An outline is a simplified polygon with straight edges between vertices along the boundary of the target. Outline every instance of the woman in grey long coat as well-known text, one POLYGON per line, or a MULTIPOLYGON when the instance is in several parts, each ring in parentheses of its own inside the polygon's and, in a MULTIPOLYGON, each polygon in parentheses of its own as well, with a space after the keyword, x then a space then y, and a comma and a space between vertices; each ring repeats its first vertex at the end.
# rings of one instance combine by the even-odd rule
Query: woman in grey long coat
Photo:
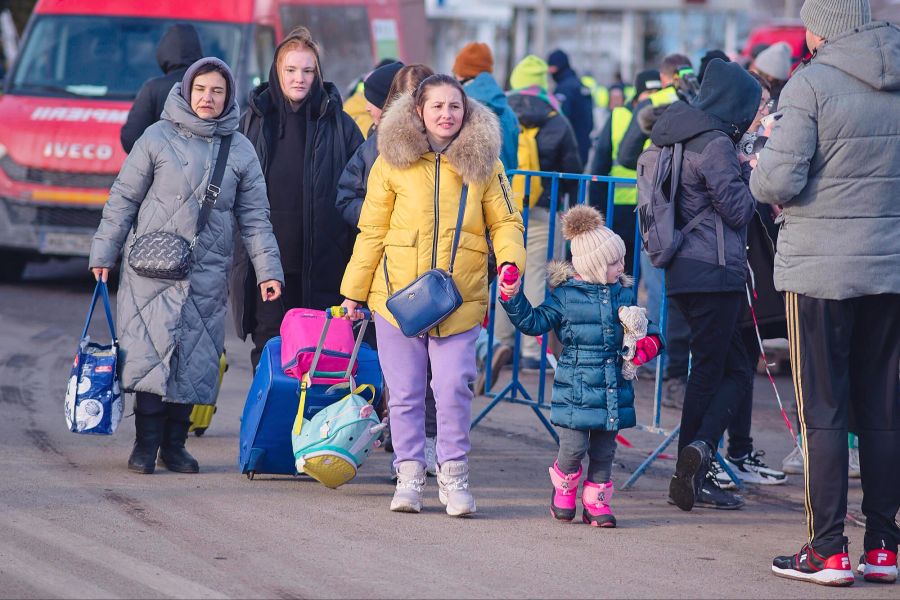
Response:
POLYGON ((201 201, 212 174, 222 137, 232 135, 221 191, 193 250, 193 269, 186 280, 149 278, 138 275, 123 257, 118 298, 118 318, 122 390, 135 392, 136 441, 127 466, 139 473, 153 473, 157 456, 170 471, 198 473, 198 462, 184 449, 192 404, 214 404, 219 358, 224 346, 224 322, 228 292, 228 273, 233 251, 233 222, 237 224, 254 267, 263 302, 278 299, 284 279, 277 244, 272 231, 264 179, 253 145, 238 132, 239 110, 234 98, 234 79, 226 64, 215 58, 202 58, 188 69, 181 84, 176 84, 167 99, 161 120, 147 129, 134 146, 111 189, 101 223, 93 241, 89 263, 96 278, 105 280, 125 247, 126 255, 134 240, 149 232, 168 231, 189 240, 195 236, 201 201))

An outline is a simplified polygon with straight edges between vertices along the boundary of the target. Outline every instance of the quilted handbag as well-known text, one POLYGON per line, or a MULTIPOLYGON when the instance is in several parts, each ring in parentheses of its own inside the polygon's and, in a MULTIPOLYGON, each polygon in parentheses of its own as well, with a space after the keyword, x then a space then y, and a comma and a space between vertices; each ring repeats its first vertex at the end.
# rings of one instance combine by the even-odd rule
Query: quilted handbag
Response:
POLYGON ((119 348, 110 306, 107 285, 98 280, 71 372, 64 404, 66 422, 69 430, 76 433, 109 435, 115 432, 122 418, 124 406, 118 376, 118 352, 119 348), (91 341, 88 335, 88 330, 97 301, 102 297, 112 340, 110 345, 102 345, 91 341))
POLYGON ((468 190, 468 186, 464 185, 462 189, 457 223, 454 235, 449 270, 432 269, 424 273, 404 288, 394 293, 388 277, 386 253, 383 261, 385 278, 390 296, 386 302, 386 306, 397 322, 404 335, 411 338, 423 335, 444 321, 463 304, 463 300, 452 277, 464 214, 468 190))
POLYGON ((150 232, 135 239, 129 252, 128 263, 133 270, 142 277, 162 279, 182 280, 188 277, 192 265, 193 249, 200 234, 207 224, 210 214, 219 194, 231 143, 231 135, 222 138, 220 144, 214 171, 203 197, 194 237, 190 242, 178 234, 162 231, 150 232))

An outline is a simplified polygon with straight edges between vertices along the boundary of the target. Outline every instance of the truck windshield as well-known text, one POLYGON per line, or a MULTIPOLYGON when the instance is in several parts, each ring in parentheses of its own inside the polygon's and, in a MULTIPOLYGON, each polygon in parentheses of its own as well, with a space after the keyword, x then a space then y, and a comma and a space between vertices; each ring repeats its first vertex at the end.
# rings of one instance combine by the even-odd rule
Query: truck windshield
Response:
MULTIPOLYGON (((162 74, 156 58, 157 46, 169 25, 184 21, 100 16, 48 16, 39 17, 31 28, 16 66, 9 92, 41 96, 84 97, 124 100, 133 99, 141 85, 148 79, 162 74)), ((192 25, 198 30, 205 56, 217 56, 234 67, 241 45, 242 29, 240 25, 193 21, 192 25)))

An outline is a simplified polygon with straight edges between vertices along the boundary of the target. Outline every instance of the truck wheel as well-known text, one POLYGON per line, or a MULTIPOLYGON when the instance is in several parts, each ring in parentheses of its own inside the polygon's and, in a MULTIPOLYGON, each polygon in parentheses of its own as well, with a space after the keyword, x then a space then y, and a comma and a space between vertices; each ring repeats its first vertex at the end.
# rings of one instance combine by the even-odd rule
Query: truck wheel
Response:
POLYGON ((16 252, 0 252, 0 282, 9 283, 20 282, 28 261, 28 255, 16 252))

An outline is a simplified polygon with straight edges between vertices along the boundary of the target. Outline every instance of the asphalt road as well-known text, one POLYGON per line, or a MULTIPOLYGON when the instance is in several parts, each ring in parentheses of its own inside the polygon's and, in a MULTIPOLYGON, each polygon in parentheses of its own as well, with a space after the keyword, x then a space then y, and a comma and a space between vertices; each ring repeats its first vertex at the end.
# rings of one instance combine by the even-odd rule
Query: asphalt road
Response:
MULTIPOLYGON (((239 418, 250 378, 249 347, 232 335, 226 343, 231 364, 212 426, 203 438, 191 438, 189 448, 201 463, 200 475, 178 475, 162 470, 151 476, 132 474, 124 468, 133 438, 133 419, 126 419, 114 437, 76 436, 65 429, 62 404, 69 370, 92 287, 83 260, 29 267, 27 282, 0 288, 0 597, 190 597, 194 598, 421 597, 824 597, 897 598, 900 588, 858 582, 851 590, 835 590, 775 578, 768 572, 772 554, 797 550, 805 538, 800 477, 779 488, 749 490, 744 511, 683 513, 664 501, 672 460, 660 460, 632 490, 617 493, 613 504, 621 526, 613 531, 553 522, 548 514, 549 483, 546 470, 555 455, 552 442, 528 408, 503 403, 473 432, 472 485, 480 509, 475 519, 452 519, 442 512, 433 480, 429 481, 425 513, 414 515, 390 513, 389 455, 379 451, 364 465, 356 481, 332 491, 311 480, 275 477, 249 481, 236 470, 239 418)), ((791 448, 767 380, 758 377, 754 437, 776 465, 791 448)), ((654 435, 633 431, 623 432, 635 447, 618 452, 614 477, 621 483, 659 439, 654 435)), ((861 549, 863 528, 848 524, 854 558, 861 549)), ((649 419, 647 381, 639 389, 639 418, 649 419)), ((859 512, 859 482, 851 482, 851 509, 859 512)), ((788 378, 777 381, 786 400, 793 401, 788 378)), ((662 423, 672 425, 678 416, 667 410, 662 423)))

